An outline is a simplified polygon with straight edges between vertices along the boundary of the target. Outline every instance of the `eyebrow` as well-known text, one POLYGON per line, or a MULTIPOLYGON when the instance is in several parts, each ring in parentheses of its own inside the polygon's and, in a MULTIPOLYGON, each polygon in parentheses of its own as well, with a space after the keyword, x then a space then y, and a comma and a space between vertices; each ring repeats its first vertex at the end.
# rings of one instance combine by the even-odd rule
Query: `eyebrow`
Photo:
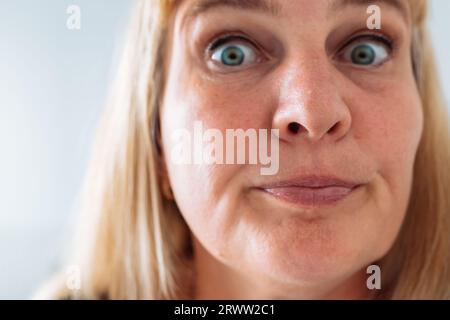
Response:
POLYGON ((408 22, 408 9, 402 0, 335 0, 330 6, 330 12, 341 10, 349 6, 364 6, 368 7, 370 5, 374 5, 385 4, 396 10, 403 17, 406 22, 408 22))
POLYGON ((252 11, 256 11, 274 16, 278 16, 281 10, 281 6, 275 3, 271 0, 198 0, 186 14, 183 20, 183 24, 201 14, 214 8, 223 7, 228 7, 236 9, 247 10, 252 11))
MULTIPOLYGON (((271 0, 198 0, 187 13, 183 19, 182 25, 201 14, 213 9, 220 7, 227 7, 244 10, 256 11, 274 16, 278 16, 282 9, 281 5, 271 0)), ((407 22, 408 20, 408 11, 403 1, 399 0, 330 0, 330 4, 328 8, 328 12, 333 12, 338 11, 350 6, 367 6, 374 4, 376 5, 381 4, 385 4, 397 10, 407 22)))

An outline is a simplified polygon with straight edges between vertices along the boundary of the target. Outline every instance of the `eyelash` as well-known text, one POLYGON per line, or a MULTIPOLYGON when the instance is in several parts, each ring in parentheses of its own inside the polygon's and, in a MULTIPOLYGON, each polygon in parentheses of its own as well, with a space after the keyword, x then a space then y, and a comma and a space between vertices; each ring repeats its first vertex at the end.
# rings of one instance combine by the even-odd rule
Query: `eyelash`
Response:
POLYGON ((211 52, 219 47, 228 43, 234 40, 239 40, 250 43, 253 47, 258 49, 260 47, 259 46, 255 44, 255 43, 245 36, 237 34, 226 34, 220 36, 214 40, 211 44, 209 44, 207 48, 207 52, 211 53, 211 52))
POLYGON ((366 39, 374 40, 379 41, 383 43, 391 50, 393 49, 393 40, 390 38, 384 35, 380 34, 370 34, 365 36, 366 39))
MULTIPOLYGON (((395 49, 395 43, 394 39, 379 33, 371 33, 369 34, 361 34, 353 37, 342 45, 338 47, 340 48, 335 52, 334 56, 338 55, 342 51, 353 43, 359 41, 373 41, 381 43, 386 46, 391 57, 395 49)), ((247 37, 243 35, 234 33, 228 33, 218 37, 209 44, 206 51, 210 57, 214 50, 230 42, 238 40, 246 42, 250 44, 254 48, 261 51, 260 47, 255 43, 247 37)))
POLYGON ((353 43, 361 40, 372 41, 378 42, 383 44, 386 45, 390 52, 392 53, 392 52, 394 48, 394 40, 384 35, 380 34, 370 33, 372 34, 364 34, 358 35, 345 42, 344 45, 340 46, 337 52, 341 51, 353 43))

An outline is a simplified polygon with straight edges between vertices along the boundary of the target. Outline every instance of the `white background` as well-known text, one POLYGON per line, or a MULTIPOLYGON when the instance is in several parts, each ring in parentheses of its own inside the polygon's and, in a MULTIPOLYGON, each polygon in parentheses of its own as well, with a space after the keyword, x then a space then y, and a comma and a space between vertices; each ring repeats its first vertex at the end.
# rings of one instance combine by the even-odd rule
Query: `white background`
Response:
MULTIPOLYGON (((113 73, 132 0, 0 0, 0 224, 0 299, 29 298, 36 286, 46 279, 56 268, 69 235, 75 202, 88 158, 93 132, 105 98, 109 81, 113 73), (73 32, 66 29, 66 9, 71 4, 80 5, 82 12, 82 30, 73 32)), ((438 58, 443 87, 448 101, 450 96, 450 1, 446 0, 433 0, 430 25, 438 58)))

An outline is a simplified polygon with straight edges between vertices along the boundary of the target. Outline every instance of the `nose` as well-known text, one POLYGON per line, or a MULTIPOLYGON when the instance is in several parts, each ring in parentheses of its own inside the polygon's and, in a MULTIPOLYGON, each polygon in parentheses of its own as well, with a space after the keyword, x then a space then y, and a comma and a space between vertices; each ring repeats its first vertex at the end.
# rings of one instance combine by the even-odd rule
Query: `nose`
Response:
POLYGON ((345 103, 338 88, 336 77, 333 73, 333 66, 323 62, 305 59, 304 63, 297 62, 289 64, 277 71, 276 78, 279 90, 277 107, 272 120, 272 127, 279 130, 280 139, 289 142, 304 140, 314 143, 325 140, 332 141, 337 141, 346 135, 351 126, 351 116, 349 108, 345 103))

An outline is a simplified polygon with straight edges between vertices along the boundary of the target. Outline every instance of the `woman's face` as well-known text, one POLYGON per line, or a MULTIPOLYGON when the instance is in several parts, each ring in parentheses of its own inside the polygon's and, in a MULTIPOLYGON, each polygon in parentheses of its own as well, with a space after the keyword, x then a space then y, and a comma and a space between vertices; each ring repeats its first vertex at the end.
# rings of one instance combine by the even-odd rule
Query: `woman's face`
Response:
POLYGON ((375 1, 381 10, 381 29, 370 30, 366 23, 372 17, 363 1, 312 1, 308 0, 238 1, 206 1, 184 0, 179 7, 173 21, 166 60, 167 79, 161 110, 162 140, 168 174, 177 204, 203 252, 229 268, 258 278, 261 283, 272 282, 313 286, 322 283, 338 283, 367 267, 386 253, 392 245, 404 218, 409 199, 414 159, 422 132, 423 116, 414 78, 410 53, 411 19, 407 1, 375 1), (200 122, 204 130, 217 129, 225 135, 225 129, 279 129, 271 135, 279 141, 279 170, 274 175, 261 175, 261 164, 178 163, 170 156, 179 143, 172 134, 181 128, 189 131, 194 146, 194 125, 200 122))

